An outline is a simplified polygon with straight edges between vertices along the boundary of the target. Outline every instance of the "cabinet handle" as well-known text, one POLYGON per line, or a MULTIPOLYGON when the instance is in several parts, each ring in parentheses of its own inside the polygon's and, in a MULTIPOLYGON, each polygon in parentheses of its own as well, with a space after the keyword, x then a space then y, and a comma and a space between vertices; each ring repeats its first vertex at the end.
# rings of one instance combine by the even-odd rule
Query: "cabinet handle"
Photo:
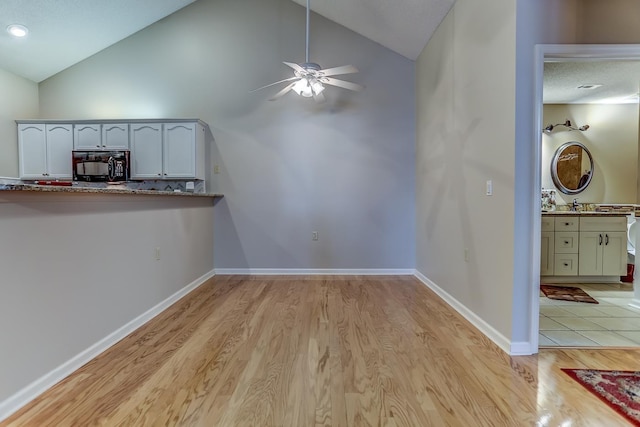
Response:
POLYGON ((565 226, 569 226, 571 224, 567 222, 566 221, 565 226))
POLYGON ((96 145, 97 148, 100 148, 100 145, 96 145))
POLYGON ((568 263, 564 263, 564 266, 567 267, 568 267, 568 263))
POLYGON ((564 241, 565 246, 566 245, 570 243, 568 241, 564 241))
POLYGON ((599 236, 599 245, 602 245, 603 240, 602 235, 601 233, 599 236))
POLYGON ((605 245, 608 245, 609 241, 609 238, 607 233, 605 236, 605 245))

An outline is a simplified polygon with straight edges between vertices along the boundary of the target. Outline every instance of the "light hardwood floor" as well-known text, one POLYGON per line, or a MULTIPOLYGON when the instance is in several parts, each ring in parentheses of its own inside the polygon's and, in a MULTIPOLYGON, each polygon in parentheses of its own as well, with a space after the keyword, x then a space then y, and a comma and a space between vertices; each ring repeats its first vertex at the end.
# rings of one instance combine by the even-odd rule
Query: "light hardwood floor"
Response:
POLYGON ((628 426, 624 419, 559 370, 563 367, 632 370, 640 370, 640 350, 542 350, 538 356, 509 357, 413 277, 347 277, 217 276, 6 420, 1 426, 138 426, 155 425, 210 426, 546 426, 628 426))

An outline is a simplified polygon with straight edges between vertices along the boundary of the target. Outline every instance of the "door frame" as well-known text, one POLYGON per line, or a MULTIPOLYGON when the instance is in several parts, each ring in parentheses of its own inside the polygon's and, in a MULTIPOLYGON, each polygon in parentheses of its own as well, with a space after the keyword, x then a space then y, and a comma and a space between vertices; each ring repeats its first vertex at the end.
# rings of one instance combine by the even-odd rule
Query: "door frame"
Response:
POLYGON ((530 324, 530 342, 533 353, 537 353, 539 349, 539 305, 541 230, 540 212, 541 206, 540 192, 541 188, 541 163, 543 123, 543 109, 544 63, 549 61, 578 62, 624 60, 635 60, 640 61, 640 44, 539 44, 535 46, 534 73, 535 82, 534 103, 534 135, 532 140, 535 144, 534 155, 532 160, 534 173, 534 206, 532 230, 533 235, 532 250, 533 267, 531 273, 530 302, 529 306, 531 315, 530 324))

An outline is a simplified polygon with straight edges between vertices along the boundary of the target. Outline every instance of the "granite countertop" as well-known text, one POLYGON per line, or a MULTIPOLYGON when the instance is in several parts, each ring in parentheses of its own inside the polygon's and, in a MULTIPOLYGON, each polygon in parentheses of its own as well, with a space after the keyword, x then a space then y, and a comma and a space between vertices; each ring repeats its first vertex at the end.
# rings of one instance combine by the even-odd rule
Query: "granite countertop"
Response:
POLYGON ((598 211, 543 211, 542 214, 544 216, 626 216, 629 214, 624 212, 598 211))
POLYGON ((177 196, 186 197, 211 197, 209 198, 223 197, 223 194, 207 193, 197 193, 184 191, 164 191, 126 188, 126 187, 111 186, 107 188, 100 188, 76 186, 54 185, 18 184, 6 184, 0 186, 0 191, 19 191, 36 192, 59 193, 82 193, 105 194, 120 194, 143 195, 177 196))

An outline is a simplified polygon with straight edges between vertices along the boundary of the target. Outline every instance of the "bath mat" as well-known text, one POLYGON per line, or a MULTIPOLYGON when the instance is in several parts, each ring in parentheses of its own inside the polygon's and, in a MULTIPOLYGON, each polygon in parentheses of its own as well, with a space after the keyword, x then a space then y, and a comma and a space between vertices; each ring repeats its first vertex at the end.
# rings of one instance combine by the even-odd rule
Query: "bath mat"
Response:
POLYGON ((583 369, 561 369, 567 374, 625 418, 635 426, 640 426, 640 372, 636 371, 614 371, 583 369))
POLYGON ((571 301, 587 303, 598 304, 598 301, 589 296, 585 291, 580 288, 574 287, 566 287, 553 285, 541 284, 540 287, 545 296, 550 299, 571 301))

